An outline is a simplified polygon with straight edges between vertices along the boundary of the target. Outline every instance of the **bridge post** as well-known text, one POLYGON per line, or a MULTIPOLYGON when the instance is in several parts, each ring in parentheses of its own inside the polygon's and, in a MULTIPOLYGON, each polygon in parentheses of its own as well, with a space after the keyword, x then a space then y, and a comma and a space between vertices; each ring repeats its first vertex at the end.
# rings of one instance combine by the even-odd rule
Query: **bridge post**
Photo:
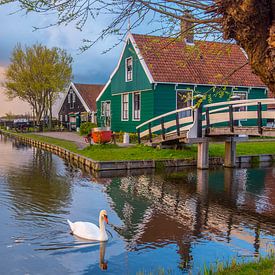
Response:
POLYGON ((176 116, 176 124, 177 136, 180 136, 180 129, 179 118, 179 114, 177 111, 176 116))
POLYGON ((151 121, 148 125, 149 135, 149 140, 151 144, 152 142, 152 134, 151 125, 151 121))
POLYGON ((199 95, 196 95, 197 104, 199 104, 199 106, 196 111, 196 115, 195 119, 197 119, 197 136, 198 138, 202 138, 202 112, 203 106, 202 102, 203 96, 201 94, 197 94, 199 95))
POLYGON ((257 107, 257 118, 258 132, 261 136, 263 132, 262 127, 263 123, 262 122, 262 106, 261 102, 258 102, 257 107))
POLYGON ((140 132, 140 128, 137 129, 138 140, 138 144, 142 143, 141 142, 140 132))
POLYGON ((208 169, 209 167, 209 143, 207 139, 204 140, 206 141, 199 143, 198 142, 197 163, 197 169, 208 169))
POLYGON ((225 154, 224 163, 224 167, 230 168, 234 168, 236 165, 236 142, 233 137, 230 137, 230 139, 225 141, 225 154))

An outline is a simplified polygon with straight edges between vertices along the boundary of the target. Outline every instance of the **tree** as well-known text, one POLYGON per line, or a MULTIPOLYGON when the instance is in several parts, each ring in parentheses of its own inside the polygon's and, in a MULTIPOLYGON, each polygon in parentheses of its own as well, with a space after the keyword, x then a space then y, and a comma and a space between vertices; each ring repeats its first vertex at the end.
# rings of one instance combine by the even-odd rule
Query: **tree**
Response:
POLYGON ((39 124, 43 114, 47 109, 52 115, 52 107, 58 96, 70 82, 72 75, 72 66, 71 68, 72 58, 64 50, 57 48, 48 49, 47 47, 40 44, 37 44, 31 47, 27 47, 24 51, 19 43, 12 52, 11 62, 7 70, 5 86, 7 96, 11 99, 17 97, 31 105, 34 112, 36 123, 39 124))
MULTIPOLYGON (((110 13, 111 20, 107 28, 103 30, 99 38, 101 38, 113 32, 120 33, 127 24, 128 18, 132 18, 132 29, 139 25, 145 20, 154 20, 159 22, 161 27, 157 30, 161 30, 172 35, 183 35, 177 26, 180 26, 179 21, 186 22, 189 27, 184 30, 187 32, 195 32, 201 39, 203 35, 217 39, 222 34, 224 39, 234 39, 247 53, 249 63, 254 71, 268 87, 271 92, 275 95, 275 0, 137 0, 133 1, 129 0, 93 0, 95 1, 83 0, 51 1, 33 0, 0 0, 0 3, 19 2, 22 8, 31 11, 41 12, 56 11, 59 17, 57 24, 68 23, 76 20, 77 28, 82 28, 90 17, 94 18, 101 13, 110 13)), ((95 41, 86 40, 87 44, 83 47, 84 50, 90 47, 95 41)))

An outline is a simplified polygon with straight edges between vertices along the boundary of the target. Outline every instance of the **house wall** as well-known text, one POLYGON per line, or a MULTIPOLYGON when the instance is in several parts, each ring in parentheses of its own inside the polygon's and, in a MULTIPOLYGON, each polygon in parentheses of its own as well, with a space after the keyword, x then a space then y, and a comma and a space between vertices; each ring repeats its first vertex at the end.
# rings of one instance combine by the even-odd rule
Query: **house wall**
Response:
POLYGON ((154 116, 154 92, 151 84, 140 62, 131 42, 129 41, 126 46, 117 70, 113 76, 109 85, 101 96, 97 102, 97 118, 99 126, 103 126, 103 120, 101 114, 101 103, 104 101, 111 101, 111 129, 116 132, 120 131, 127 132, 136 132, 136 126, 145 121, 148 120, 154 116), (133 118, 133 91, 141 93, 141 112, 139 121, 134 121, 133 118), (121 98, 123 93, 129 93, 129 118, 126 122, 121 120, 121 98), (129 57, 133 57, 133 80, 126 83, 125 60, 129 57))
POLYGON ((58 114, 58 119, 60 119, 60 115, 62 115, 62 120, 64 123, 65 119, 65 115, 67 115, 72 112, 74 113, 79 112, 86 112, 86 110, 82 103, 76 94, 75 95, 75 99, 74 108, 72 108, 70 107, 70 103, 68 103, 68 96, 69 92, 68 92, 61 108, 58 114))
POLYGON ((152 88, 151 84, 141 64, 133 46, 131 42, 129 41, 126 46, 118 69, 114 75, 111 81, 111 88, 112 94, 123 93, 133 91, 141 91, 145 90, 150 89, 152 88), (127 57, 132 57, 133 59, 133 80, 128 82, 124 81, 126 80, 125 69, 125 61, 127 57))

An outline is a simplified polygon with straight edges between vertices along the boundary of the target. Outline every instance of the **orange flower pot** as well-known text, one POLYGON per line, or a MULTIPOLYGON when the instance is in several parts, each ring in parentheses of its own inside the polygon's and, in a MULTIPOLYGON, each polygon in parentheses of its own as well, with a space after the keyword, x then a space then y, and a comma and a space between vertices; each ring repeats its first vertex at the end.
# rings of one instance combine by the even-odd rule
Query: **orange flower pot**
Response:
POLYGON ((95 143, 102 144, 110 142, 112 138, 112 130, 111 132, 110 128, 105 128, 101 127, 103 128, 93 128, 92 131, 91 136, 92 134, 92 138, 94 142, 95 143))

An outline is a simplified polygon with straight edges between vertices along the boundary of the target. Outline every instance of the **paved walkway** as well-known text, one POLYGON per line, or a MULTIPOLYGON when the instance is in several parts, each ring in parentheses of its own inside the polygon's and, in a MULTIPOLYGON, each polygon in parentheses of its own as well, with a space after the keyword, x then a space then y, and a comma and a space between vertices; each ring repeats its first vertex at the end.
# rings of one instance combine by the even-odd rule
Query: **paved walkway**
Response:
MULTIPOLYGON (((85 142, 84 138, 79 135, 78 133, 74 132, 38 132, 35 134, 39 135, 51 137, 75 142, 80 149, 82 149, 89 145, 85 142)), ((117 143, 119 142, 115 143, 120 147, 131 147, 136 145, 134 144, 129 144, 117 143)), ((93 144, 93 141, 91 141, 91 144, 93 144)))
POLYGON ((79 148, 83 149, 84 148, 89 144, 85 142, 84 138, 79 135, 78 133, 74 132, 40 132, 42 133, 37 133, 35 134, 49 137, 57 138, 61 139, 75 142, 79 148))

